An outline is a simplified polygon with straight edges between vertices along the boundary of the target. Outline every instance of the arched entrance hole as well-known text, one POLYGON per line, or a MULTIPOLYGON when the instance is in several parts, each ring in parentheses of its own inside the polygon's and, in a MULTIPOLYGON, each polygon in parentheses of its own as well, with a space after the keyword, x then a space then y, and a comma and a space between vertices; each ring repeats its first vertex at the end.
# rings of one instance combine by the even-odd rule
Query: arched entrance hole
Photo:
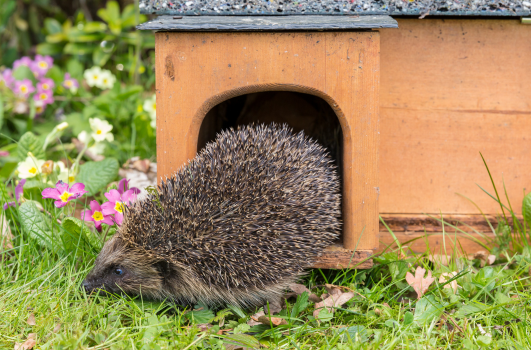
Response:
POLYGON ((228 99, 216 105, 209 110, 203 120, 199 132, 197 147, 198 152, 209 142, 214 140, 217 134, 225 129, 253 123, 258 124, 263 123, 267 124, 272 123, 288 124, 296 132, 305 131, 303 132, 326 148, 337 167, 341 183, 343 183, 342 159, 343 147, 343 135, 340 123, 336 114, 330 105, 323 99, 317 96, 298 92, 284 91, 266 91, 246 94, 228 99))

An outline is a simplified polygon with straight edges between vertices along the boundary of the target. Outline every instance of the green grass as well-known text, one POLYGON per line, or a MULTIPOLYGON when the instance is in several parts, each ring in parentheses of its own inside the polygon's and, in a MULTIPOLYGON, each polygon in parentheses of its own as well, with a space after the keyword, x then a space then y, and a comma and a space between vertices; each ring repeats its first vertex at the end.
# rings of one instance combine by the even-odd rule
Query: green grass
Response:
POLYGON ((518 349, 531 348, 531 295, 529 269, 531 265, 531 250, 525 248, 516 254, 498 258, 493 266, 480 267, 480 261, 459 257, 459 252, 448 252, 455 256, 448 267, 427 259, 428 254, 412 254, 406 246, 380 255, 371 270, 310 270, 303 283, 319 295, 325 292, 324 283, 346 286, 358 292, 353 299, 319 323, 313 317, 314 303, 304 303, 304 296, 299 296, 297 308, 302 312, 293 312, 295 299, 288 300, 288 307, 279 314, 289 323, 278 327, 264 326, 249 327, 246 323, 254 311, 233 309, 189 311, 169 305, 115 296, 87 296, 79 287, 94 259, 90 254, 76 258, 46 250, 22 234, 17 235, 14 249, 0 261, 0 349, 13 349, 16 342, 21 343, 32 333, 36 333, 37 349, 193 349, 197 348, 234 349, 243 344, 273 348, 298 349, 465 349, 491 348, 496 349, 518 349), (435 281, 421 302, 417 302, 416 294, 405 281, 405 274, 416 266, 430 269, 435 277, 445 272, 457 271, 459 288, 457 295, 435 281), (197 324, 209 322, 214 326, 203 332, 197 324), (35 317, 35 326, 26 322, 32 313, 35 317), (219 329, 233 329, 219 335, 219 329), (218 319, 211 320, 217 313, 218 319))

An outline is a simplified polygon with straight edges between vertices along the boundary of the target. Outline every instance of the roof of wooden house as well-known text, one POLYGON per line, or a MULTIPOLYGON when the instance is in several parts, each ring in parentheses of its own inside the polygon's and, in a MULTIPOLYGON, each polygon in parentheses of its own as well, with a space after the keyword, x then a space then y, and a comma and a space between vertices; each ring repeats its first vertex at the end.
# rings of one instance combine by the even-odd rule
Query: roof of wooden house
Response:
POLYGON ((419 16, 423 17, 428 15, 473 16, 531 16, 531 0, 393 0, 140 0, 139 5, 141 13, 147 14, 170 15, 232 15, 256 16, 279 15, 390 15, 394 16, 407 15, 419 16))

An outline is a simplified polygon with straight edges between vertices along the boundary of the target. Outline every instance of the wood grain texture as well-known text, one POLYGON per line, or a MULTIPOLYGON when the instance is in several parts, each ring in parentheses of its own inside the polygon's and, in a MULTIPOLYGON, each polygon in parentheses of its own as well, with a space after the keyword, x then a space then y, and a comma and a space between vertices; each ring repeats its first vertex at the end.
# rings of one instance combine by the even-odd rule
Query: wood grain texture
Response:
POLYGON ((213 106, 231 97, 262 91, 289 91, 302 92, 320 97, 329 103, 337 115, 343 131, 343 216, 344 220, 343 241, 346 249, 374 250, 378 245, 378 156, 379 134, 379 33, 373 32, 280 33, 174 33, 158 32, 156 37, 157 113, 157 142, 158 176, 163 178, 170 176, 196 154, 199 131, 204 117, 213 106))
POLYGON ((503 179, 514 209, 520 214, 523 189, 531 190, 531 44, 531 31, 529 26, 521 25, 518 20, 436 19, 398 19, 399 30, 381 29, 381 84, 380 213, 445 213, 474 214, 480 212, 471 203, 456 193, 462 194, 473 200, 486 214, 502 213, 499 206, 478 187, 476 183, 493 193, 492 185, 479 153, 484 155, 500 192, 503 196, 503 179))
POLYGON ((336 244, 325 249, 322 255, 318 258, 316 263, 312 266, 315 268, 330 269, 353 268, 358 269, 370 269, 373 265, 373 261, 371 258, 373 251, 371 250, 356 250, 356 251, 345 249, 342 244, 336 244))

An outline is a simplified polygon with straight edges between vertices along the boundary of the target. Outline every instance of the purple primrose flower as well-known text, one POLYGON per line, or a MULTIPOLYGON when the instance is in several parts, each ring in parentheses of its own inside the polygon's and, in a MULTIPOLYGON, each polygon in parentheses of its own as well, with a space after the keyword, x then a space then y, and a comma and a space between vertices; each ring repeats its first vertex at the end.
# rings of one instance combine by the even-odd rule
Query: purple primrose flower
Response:
POLYGON ((15 189, 15 199, 16 201, 9 202, 4 204, 3 207, 4 211, 5 210, 9 207, 13 207, 17 205, 20 201, 20 198, 23 192, 23 188, 26 182, 26 179, 21 179, 15 189))
POLYGON ((58 181, 56 184, 56 188, 47 188, 42 191, 42 197, 56 199, 54 204, 58 208, 64 207, 68 202, 72 200, 80 197, 86 193, 85 186, 83 183, 75 183, 70 187, 62 181, 58 181))
POLYGON ((44 77, 48 71, 53 65, 53 58, 50 56, 46 56, 36 55, 34 60, 30 66, 30 68, 34 74, 38 77, 44 77))
POLYGON ((108 215, 104 214, 101 207, 97 201, 93 200, 90 204, 91 210, 84 210, 81 215, 81 218, 85 221, 90 221, 95 223, 96 228, 100 233, 102 230, 101 226, 103 222, 104 223, 112 226, 114 223, 112 218, 108 215))

